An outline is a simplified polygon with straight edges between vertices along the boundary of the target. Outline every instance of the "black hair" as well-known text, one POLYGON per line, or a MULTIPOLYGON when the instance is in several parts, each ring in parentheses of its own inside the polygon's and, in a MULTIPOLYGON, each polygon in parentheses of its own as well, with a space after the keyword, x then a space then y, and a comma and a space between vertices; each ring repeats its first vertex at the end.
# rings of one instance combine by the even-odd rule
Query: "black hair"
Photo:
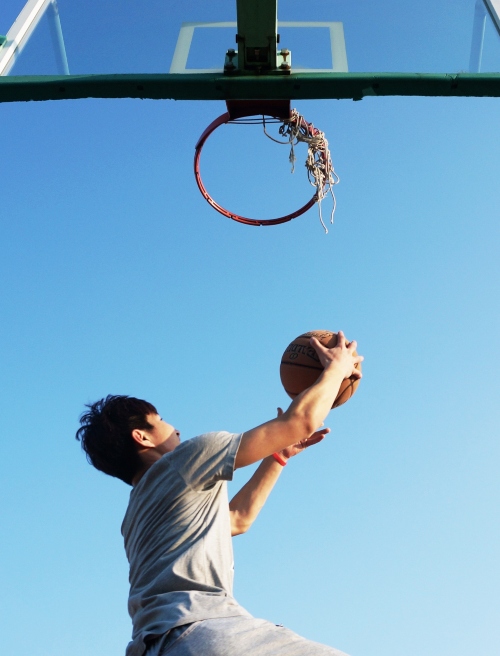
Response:
POLYGON ((118 478, 131 485, 134 477, 142 465, 136 443, 131 434, 134 429, 152 429, 153 427, 147 420, 147 414, 157 414, 156 408, 149 402, 133 397, 118 395, 110 395, 92 404, 87 404, 88 411, 84 412, 80 418, 81 426, 76 434, 76 439, 81 441, 82 448, 86 454, 88 462, 102 472, 118 478))

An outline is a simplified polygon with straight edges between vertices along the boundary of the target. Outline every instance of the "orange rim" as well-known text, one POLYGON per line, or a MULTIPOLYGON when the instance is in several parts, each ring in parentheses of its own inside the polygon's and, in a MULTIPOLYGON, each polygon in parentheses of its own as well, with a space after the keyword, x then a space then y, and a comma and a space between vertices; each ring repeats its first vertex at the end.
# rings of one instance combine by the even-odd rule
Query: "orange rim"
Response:
MULTIPOLYGON (((266 226, 275 225, 287 222, 303 214, 311 208, 317 201, 317 193, 303 206, 299 209, 291 213, 284 216, 272 219, 263 220, 247 218, 225 209, 213 199, 207 190, 202 180, 200 170, 200 159, 202 150, 205 143, 209 136, 220 126, 226 124, 232 119, 228 111, 214 120, 205 130, 198 141, 195 148, 194 167, 195 178, 199 189, 206 201, 217 211, 224 216, 233 220, 247 225, 260 226, 266 226)), ((249 110, 249 113, 243 115, 248 116, 256 114, 255 110, 249 110)))

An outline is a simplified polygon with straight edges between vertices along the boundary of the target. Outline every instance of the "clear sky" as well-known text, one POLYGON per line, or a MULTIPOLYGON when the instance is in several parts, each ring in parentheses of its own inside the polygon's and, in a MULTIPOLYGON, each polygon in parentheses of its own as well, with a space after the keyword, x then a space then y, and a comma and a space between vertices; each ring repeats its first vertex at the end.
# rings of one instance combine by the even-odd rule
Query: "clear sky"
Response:
MULTIPOLYGON (((73 436, 85 404, 112 392, 148 398, 185 439, 210 430, 243 431, 270 418, 288 402, 279 380, 280 354, 295 336, 310 329, 344 330, 365 356, 364 377, 354 398, 329 416, 330 437, 288 465, 261 516, 248 534, 235 538, 236 599, 251 612, 357 656, 497 656, 500 642, 499 393, 499 99, 366 98, 362 101, 316 101, 292 103, 327 135, 339 178, 335 224, 325 236, 315 209, 291 223, 269 228, 244 227, 216 214, 199 194, 192 173, 193 148, 204 127, 225 110, 223 103, 125 100, 91 100, 1 105, 0 348, 2 440, 0 653, 19 656, 120 656, 132 632, 127 610, 127 566, 119 530, 130 488, 90 468, 73 436)), ((467 71, 474 6, 472 1, 387 2, 374 13, 371 2, 309 1, 307 20, 343 20, 351 70, 467 71)), ((112 1, 59 2, 71 72, 168 71, 178 29, 187 20, 234 20, 233 2, 193 3, 170 10, 166 2, 112 1)), ((208 187, 230 209, 266 218, 295 208, 312 194, 301 163, 306 150, 299 148, 295 175, 290 175, 287 148, 270 143, 257 128, 227 126, 208 143, 202 164, 208 187)), ((52 53, 42 24, 12 73, 55 73, 52 53)), ((0 9, 0 33, 6 33, 24 0, 4 0, 0 9)), ((499 40, 489 28, 484 60, 491 71, 500 68, 499 40)), ((304 19, 302 3, 280 2, 282 20, 304 19)), ((252 472, 243 469, 230 486, 234 494, 252 472)))

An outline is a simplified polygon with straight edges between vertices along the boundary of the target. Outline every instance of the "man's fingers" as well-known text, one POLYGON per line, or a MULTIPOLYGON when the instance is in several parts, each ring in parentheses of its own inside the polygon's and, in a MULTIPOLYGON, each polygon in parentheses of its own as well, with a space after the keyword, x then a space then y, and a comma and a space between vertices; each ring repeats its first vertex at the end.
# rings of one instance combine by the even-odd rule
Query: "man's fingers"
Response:
POLYGON ((359 355, 357 356, 356 357, 356 362, 360 362, 364 361, 364 356, 360 355, 359 355))
POLYGON ((358 379, 362 378, 361 373, 354 367, 363 361, 364 357, 354 354, 357 347, 357 341, 353 340, 352 342, 348 343, 342 330, 337 332, 337 342, 335 347, 329 348, 325 347, 315 336, 311 337, 310 343, 316 351, 319 357, 320 363, 325 367, 330 363, 336 363, 342 370, 346 378, 358 379), (352 373, 348 373, 352 362, 352 373))
POLYGON ((324 439, 326 435, 324 434, 316 434, 308 438, 307 438, 300 443, 304 448, 314 445, 320 442, 324 439))
POLYGON ((310 343, 315 349, 318 353, 323 352, 327 350, 326 348, 316 337, 312 336, 310 339, 310 343))
POLYGON ((356 356, 354 359, 354 364, 352 372, 350 376, 347 377, 351 378, 352 377, 357 378, 361 378, 362 376, 361 371, 356 367, 364 360, 364 356, 356 356))
POLYGON ((300 445, 305 448, 312 445, 316 444, 324 439, 327 434, 332 430, 329 428, 325 428, 315 432, 313 435, 308 438, 306 438, 300 442, 300 445))
POLYGON ((278 407, 277 410, 277 417, 279 417, 283 415, 283 412, 282 408, 278 407))

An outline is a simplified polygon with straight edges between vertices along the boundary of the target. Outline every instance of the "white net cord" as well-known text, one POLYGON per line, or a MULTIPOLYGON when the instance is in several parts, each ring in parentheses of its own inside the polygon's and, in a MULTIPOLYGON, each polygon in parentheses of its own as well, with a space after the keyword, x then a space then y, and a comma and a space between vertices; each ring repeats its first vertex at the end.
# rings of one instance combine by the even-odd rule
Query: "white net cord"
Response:
POLYGON ((289 160, 292 166, 292 173, 294 172, 296 159, 294 147, 299 142, 307 143, 308 151, 305 165, 307 169, 310 184, 315 187, 320 220, 326 234, 328 230, 323 220, 321 204, 322 200, 330 193, 333 204, 329 222, 333 224, 336 205, 336 201, 333 188, 340 180, 334 169, 327 141, 323 132, 309 123, 293 108, 290 119, 285 119, 279 129, 279 134, 287 139, 284 143, 270 136, 266 130, 265 116, 263 119, 263 124, 265 135, 277 143, 290 144, 290 151, 289 160))

